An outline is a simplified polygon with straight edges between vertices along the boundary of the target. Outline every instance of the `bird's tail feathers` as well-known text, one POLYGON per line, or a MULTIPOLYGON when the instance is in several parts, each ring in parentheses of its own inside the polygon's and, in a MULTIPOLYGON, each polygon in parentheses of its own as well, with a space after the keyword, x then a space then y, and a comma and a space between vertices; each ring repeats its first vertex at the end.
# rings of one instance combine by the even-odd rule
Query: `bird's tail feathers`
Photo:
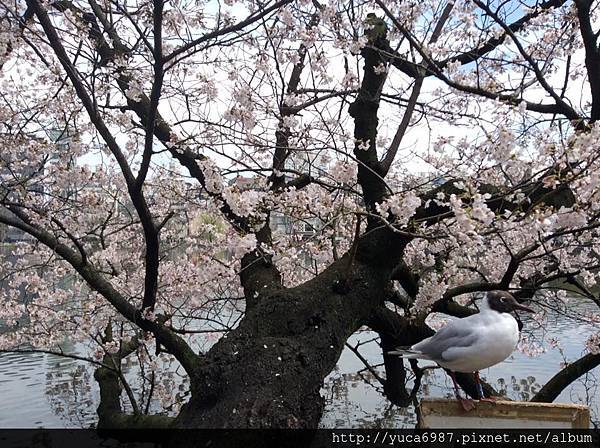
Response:
POLYGON ((429 357, 421 352, 417 350, 412 350, 409 348, 400 347, 386 353, 389 355, 399 356, 406 359, 429 359, 429 357))

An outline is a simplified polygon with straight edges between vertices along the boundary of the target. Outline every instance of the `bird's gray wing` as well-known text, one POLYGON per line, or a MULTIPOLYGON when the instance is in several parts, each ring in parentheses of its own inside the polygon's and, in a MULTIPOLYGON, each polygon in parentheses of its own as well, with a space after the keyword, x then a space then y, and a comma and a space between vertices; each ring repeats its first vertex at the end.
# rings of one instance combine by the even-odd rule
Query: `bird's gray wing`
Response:
POLYGON ((412 350, 415 350, 427 355, 434 361, 450 361, 444 354, 449 348, 466 347, 470 346, 476 341, 477 337, 472 326, 465 325, 461 325, 460 320, 456 320, 445 326, 439 330, 431 337, 420 342, 412 346, 412 350))

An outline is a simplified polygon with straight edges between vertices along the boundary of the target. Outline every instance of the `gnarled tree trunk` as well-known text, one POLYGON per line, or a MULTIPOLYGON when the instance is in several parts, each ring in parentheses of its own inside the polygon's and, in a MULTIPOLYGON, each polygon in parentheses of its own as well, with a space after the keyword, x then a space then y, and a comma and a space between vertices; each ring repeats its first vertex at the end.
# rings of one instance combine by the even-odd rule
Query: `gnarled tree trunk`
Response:
POLYGON ((238 327, 216 343, 203 360, 197 376, 192 379, 192 398, 176 419, 175 426, 201 428, 222 427, 275 428, 316 428, 323 412, 323 401, 320 392, 324 379, 334 368, 347 340, 369 317, 375 308, 383 303, 391 269, 377 263, 377 259, 391 249, 400 256, 404 243, 401 238, 390 239, 387 231, 378 231, 360 245, 371 245, 370 257, 358 256, 352 261, 350 253, 340 259, 315 279, 295 288, 268 291, 249 309, 238 327))

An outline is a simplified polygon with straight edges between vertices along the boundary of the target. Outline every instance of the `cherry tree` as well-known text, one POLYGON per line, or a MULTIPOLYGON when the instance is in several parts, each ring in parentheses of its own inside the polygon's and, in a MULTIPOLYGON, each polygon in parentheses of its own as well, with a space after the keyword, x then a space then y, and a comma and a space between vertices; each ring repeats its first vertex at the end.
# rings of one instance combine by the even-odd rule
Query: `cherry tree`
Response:
MULTIPOLYGON (((416 379, 409 388, 406 364, 384 353, 395 346, 412 344, 434 333, 425 321, 433 311, 461 317, 477 311, 466 303, 482 292, 501 288, 535 304, 541 326, 547 310, 560 309, 578 322, 600 323, 599 310, 581 314, 569 308, 574 301, 600 306, 594 291, 599 269, 600 159, 600 51, 598 45, 598 5, 590 0, 498 1, 266 1, 129 2, 96 0, 1 0, 0 5, 0 222, 24 235, 3 251, 0 318, 10 326, 0 337, 0 350, 57 353, 93 363, 101 400, 98 407, 99 427, 317 427, 324 408, 320 389, 352 333, 365 326, 379 334, 386 372, 377 376, 389 401, 408 406, 418 392, 422 371, 413 363, 416 379), (180 366, 190 387, 189 401, 178 403, 168 381, 156 381, 170 361, 180 366), (133 355, 140 361, 145 392, 138 396, 121 368, 133 355), (89 347, 89 356, 69 353, 62 348, 65 337, 89 347), (173 416, 150 413, 152 400, 174 411, 173 416), (561 285, 568 284, 575 292, 568 296, 561 285)), ((571 360, 533 397, 533 401, 553 401, 568 385, 600 364, 600 332, 589 334, 581 358, 571 360)), ((476 394, 471 375, 458 378, 470 394, 476 394)))

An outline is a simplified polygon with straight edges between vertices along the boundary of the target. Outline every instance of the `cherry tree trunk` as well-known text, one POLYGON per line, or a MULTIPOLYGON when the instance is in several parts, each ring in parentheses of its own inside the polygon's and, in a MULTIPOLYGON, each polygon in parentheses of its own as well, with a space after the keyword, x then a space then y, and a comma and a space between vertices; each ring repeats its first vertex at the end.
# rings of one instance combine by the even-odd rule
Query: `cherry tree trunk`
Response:
POLYGON ((389 283, 389 269, 374 264, 372 256, 367 262, 346 255, 313 280, 296 288, 279 290, 261 298, 249 309, 238 327, 216 343, 207 354, 197 375, 191 379, 192 399, 184 406, 174 426, 191 428, 316 428, 321 418, 324 402, 319 393, 325 378, 335 366, 347 340, 368 318, 375 306, 383 303, 385 286, 389 283))

